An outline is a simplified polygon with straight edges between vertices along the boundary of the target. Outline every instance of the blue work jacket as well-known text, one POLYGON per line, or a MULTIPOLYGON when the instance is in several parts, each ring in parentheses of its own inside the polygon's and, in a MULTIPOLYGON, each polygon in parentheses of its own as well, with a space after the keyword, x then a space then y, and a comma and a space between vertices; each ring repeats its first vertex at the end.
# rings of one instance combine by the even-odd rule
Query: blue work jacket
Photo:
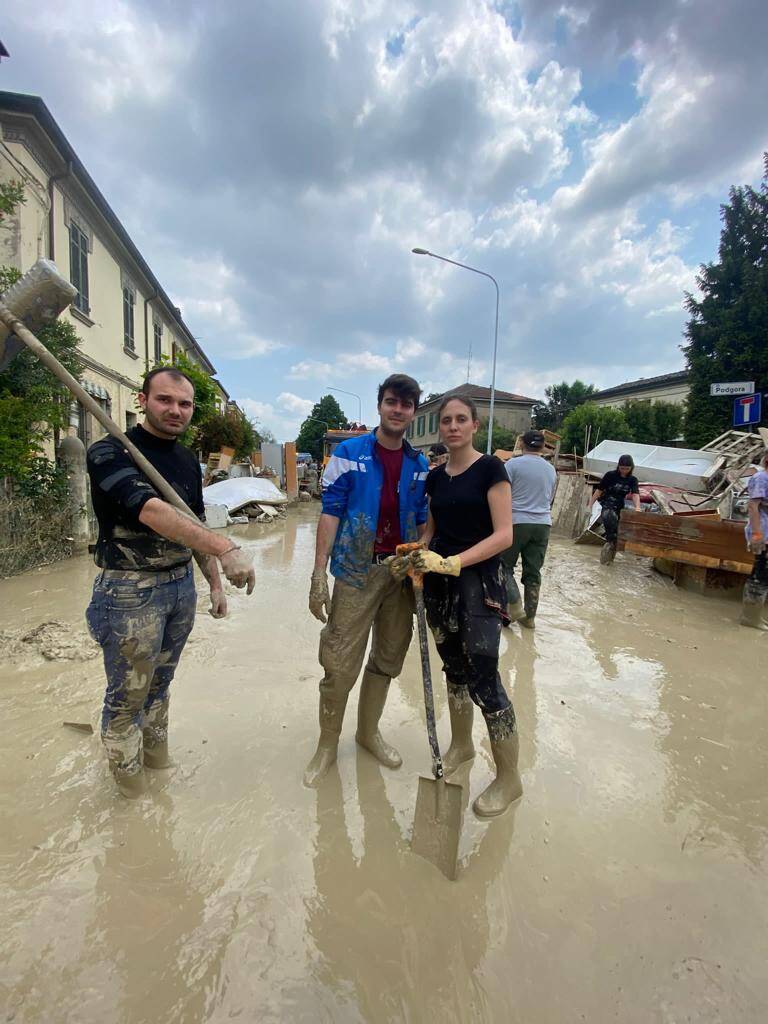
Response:
MULTIPOLYGON (((322 479, 322 512, 338 518, 340 523, 331 555, 331 572, 336 579, 360 589, 364 586, 371 566, 378 523, 383 482, 383 468, 375 453, 376 430, 370 433, 346 440, 338 444, 325 469, 322 479)), ((400 531, 403 542, 418 540, 418 526, 427 521, 426 479, 429 467, 426 458, 404 439, 402 468, 399 484, 399 507, 400 531)))

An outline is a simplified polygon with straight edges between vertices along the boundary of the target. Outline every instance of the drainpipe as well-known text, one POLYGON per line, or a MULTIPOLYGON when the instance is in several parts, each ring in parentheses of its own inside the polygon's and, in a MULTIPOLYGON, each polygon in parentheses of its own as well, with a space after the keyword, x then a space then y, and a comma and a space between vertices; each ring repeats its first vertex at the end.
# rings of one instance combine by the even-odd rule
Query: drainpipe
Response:
POLYGON ((54 195, 54 184, 59 181, 68 177, 72 171, 72 161, 68 161, 64 171, 49 177, 48 184, 49 206, 49 259, 55 263, 55 218, 54 195))
POLYGON ((144 299, 144 321, 145 343, 145 374, 149 372, 149 352, 148 329, 148 304, 158 298, 158 293, 156 288, 151 295, 144 299))

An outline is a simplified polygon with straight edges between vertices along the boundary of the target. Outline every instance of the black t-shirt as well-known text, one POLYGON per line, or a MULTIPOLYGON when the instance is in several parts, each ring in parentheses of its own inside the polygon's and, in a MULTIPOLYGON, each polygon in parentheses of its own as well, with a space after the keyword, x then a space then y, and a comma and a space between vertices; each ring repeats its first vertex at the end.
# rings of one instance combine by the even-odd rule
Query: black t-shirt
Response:
MULTIPOLYGON (((91 484, 91 498, 100 529, 94 558, 98 567, 134 571, 157 571, 183 565, 190 561, 192 553, 188 547, 165 539, 140 522, 139 515, 148 499, 161 497, 134 463, 121 443, 109 435, 90 446, 87 455, 87 466, 91 484)), ((201 520, 204 520, 201 468, 194 454, 177 441, 158 438, 139 425, 128 430, 127 436, 201 520)))
POLYGON ((626 497, 630 494, 639 494, 638 480, 634 475, 622 476, 618 469, 605 473, 597 489, 603 493, 599 500, 602 507, 621 512, 624 507, 626 497))
POLYGON ((483 455, 465 471, 453 477, 448 475, 446 466, 442 465, 431 470, 427 477, 426 490, 430 498, 430 510, 435 523, 436 531, 431 547, 444 557, 461 553, 492 534, 494 530, 487 496, 489 489, 499 482, 505 483, 511 491, 504 465, 496 456, 483 455))

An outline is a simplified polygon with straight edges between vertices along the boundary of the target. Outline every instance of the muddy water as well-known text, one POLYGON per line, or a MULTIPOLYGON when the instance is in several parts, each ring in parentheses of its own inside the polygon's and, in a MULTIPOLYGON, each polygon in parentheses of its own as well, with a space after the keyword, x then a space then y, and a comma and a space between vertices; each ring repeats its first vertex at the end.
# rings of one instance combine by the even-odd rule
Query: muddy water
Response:
MULTIPOLYGON (((339 768, 316 794, 301 787, 301 774, 316 741, 317 624, 305 610, 316 510, 300 508, 281 527, 249 527, 260 584, 251 599, 234 592, 229 620, 211 621, 203 605, 174 687, 170 733, 176 767, 151 776, 151 794, 134 804, 115 797, 96 737, 62 727, 62 720, 96 723, 103 679, 81 621, 94 568, 83 558, 0 583, 3 611, 0 772, 3 931, 0 937, 0 1019, 18 1024, 258 1021, 415 1022, 762 1022, 768 1017, 766 869, 768 865, 766 641, 735 626, 735 604, 681 592, 629 555, 600 568, 596 551, 556 542, 550 553, 536 632, 506 631, 502 671, 513 695, 520 727, 525 797, 514 812, 487 824, 465 815, 459 881, 450 883, 408 850, 418 776, 429 768, 415 645, 385 711, 383 729, 404 754, 404 768, 388 773, 354 747, 352 708, 342 741, 339 768), (85 657, 71 658, 73 642, 85 657)), ((480 716, 474 728, 482 753, 461 779, 472 799, 492 777, 480 716)), ((440 691, 441 737, 447 738, 446 704, 440 691)))

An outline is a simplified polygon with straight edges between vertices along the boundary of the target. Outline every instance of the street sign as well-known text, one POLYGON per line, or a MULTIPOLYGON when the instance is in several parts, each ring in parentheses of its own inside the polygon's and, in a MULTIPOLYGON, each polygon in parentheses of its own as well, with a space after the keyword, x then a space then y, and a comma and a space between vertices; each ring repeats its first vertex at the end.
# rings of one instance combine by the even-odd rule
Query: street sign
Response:
POLYGON ((734 399, 733 420, 734 427, 758 424, 761 418, 761 394, 756 393, 734 399))
POLYGON ((710 396, 726 396, 749 395, 755 392, 755 382, 729 382, 727 383, 712 383, 710 386, 710 396))

